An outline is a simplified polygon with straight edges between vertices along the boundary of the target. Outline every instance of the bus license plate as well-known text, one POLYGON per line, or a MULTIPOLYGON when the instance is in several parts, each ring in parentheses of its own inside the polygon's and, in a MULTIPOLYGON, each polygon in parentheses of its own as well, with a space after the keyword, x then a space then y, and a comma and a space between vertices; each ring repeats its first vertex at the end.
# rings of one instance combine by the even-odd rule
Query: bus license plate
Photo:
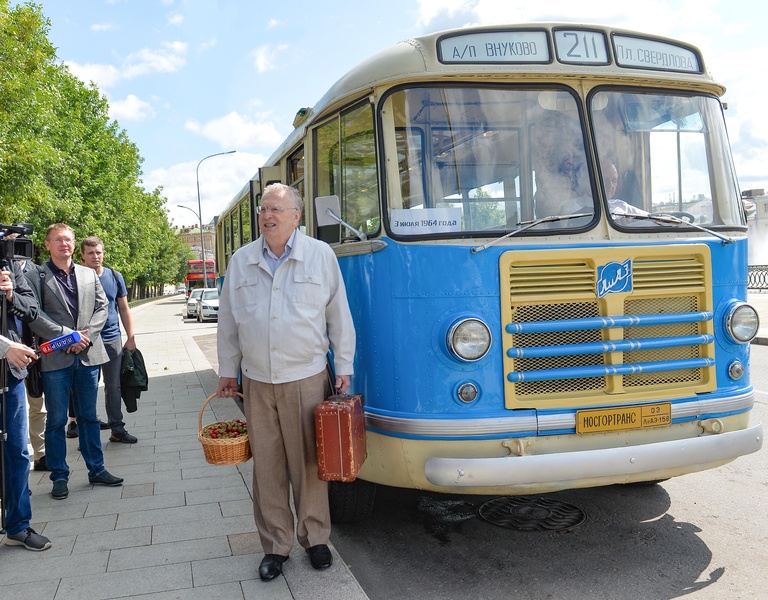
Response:
POLYGON ((666 426, 671 425, 671 403, 660 403, 658 404, 643 405, 604 409, 582 410, 576 412, 576 434, 607 432, 666 426))

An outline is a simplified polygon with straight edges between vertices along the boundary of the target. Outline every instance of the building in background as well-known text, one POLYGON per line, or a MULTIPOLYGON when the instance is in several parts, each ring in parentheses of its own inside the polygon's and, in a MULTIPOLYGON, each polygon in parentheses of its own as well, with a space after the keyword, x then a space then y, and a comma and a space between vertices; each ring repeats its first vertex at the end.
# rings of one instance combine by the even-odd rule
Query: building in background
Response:
MULTIPOLYGON (((202 260, 201 241, 200 230, 199 226, 182 226, 176 226, 176 231, 185 245, 191 249, 194 254, 196 259, 202 260)), ((210 259, 215 259, 215 231, 212 223, 204 226, 203 231, 203 240, 205 248, 205 258, 210 259)))
POLYGON ((748 265, 768 265, 768 195, 765 194, 764 189, 752 189, 742 191, 742 198, 746 201, 751 202, 754 206, 754 217, 748 220, 749 253, 748 260, 748 265))

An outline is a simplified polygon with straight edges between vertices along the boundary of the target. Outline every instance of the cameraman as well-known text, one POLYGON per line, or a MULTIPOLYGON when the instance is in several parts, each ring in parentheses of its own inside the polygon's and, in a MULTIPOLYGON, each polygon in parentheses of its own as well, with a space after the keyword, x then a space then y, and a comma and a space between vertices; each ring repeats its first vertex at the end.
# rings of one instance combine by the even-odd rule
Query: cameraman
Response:
POLYGON ((34 551, 46 550, 52 545, 49 539, 36 533, 30 526, 31 514, 28 479, 30 464, 28 449, 28 432, 25 389, 23 380, 26 376, 26 368, 37 355, 32 349, 20 343, 20 321, 31 322, 38 316, 38 305, 33 292, 17 263, 4 261, 0 268, 0 294, 4 293, 3 306, 7 324, 7 334, 0 337, 0 357, 6 358, 7 368, 6 377, 7 389, 3 396, 5 416, 4 432, 8 435, 3 445, 4 456, 3 473, 5 494, 3 508, 5 515, 5 533, 4 544, 10 546, 21 546, 34 551))

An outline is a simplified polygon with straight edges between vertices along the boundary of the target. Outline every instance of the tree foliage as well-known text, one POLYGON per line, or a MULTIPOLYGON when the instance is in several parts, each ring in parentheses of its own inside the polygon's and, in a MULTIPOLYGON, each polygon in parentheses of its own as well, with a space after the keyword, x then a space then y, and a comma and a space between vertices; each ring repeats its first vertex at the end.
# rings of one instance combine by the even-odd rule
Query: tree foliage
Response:
POLYGON ((160 188, 148 193, 143 187, 141 179, 143 158, 117 122, 109 118, 107 100, 93 84, 87 85, 72 75, 66 66, 57 60, 56 53, 48 38, 50 24, 39 5, 30 3, 9 7, 8 0, 0 0, 0 223, 28 222, 34 226, 36 261, 43 258, 45 230, 53 222, 67 223, 73 228, 78 239, 94 234, 104 241, 108 264, 121 271, 128 282, 137 281, 144 287, 180 281, 185 274, 187 250, 169 225, 160 188))

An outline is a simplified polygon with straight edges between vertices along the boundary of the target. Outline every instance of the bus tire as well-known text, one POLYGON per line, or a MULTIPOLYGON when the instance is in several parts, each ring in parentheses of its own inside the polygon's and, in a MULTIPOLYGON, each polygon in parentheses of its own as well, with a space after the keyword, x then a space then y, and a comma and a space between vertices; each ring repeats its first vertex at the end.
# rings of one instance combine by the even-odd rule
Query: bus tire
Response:
POLYGON ((331 521, 337 524, 360 522, 368 518, 372 511, 376 493, 376 484, 358 479, 352 482, 329 482, 328 490, 329 498, 331 521))

